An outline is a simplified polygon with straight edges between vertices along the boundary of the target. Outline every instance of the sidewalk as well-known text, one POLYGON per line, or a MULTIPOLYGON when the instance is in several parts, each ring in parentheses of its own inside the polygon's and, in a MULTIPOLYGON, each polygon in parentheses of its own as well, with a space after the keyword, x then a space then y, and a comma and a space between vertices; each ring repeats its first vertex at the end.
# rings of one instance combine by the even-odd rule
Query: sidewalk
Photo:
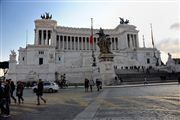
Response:
MULTIPOLYGON (((176 85, 179 83, 177 82, 170 82, 166 83, 150 83, 143 85, 145 84, 127 84, 115 85, 107 86, 103 86, 103 88, 117 88, 130 87, 134 87, 147 86, 153 86, 166 85, 176 85)), ((70 89, 74 88, 72 89, 77 88, 84 88, 84 86, 76 86, 78 87, 72 86, 70 86, 66 89, 70 88, 70 89)))
POLYGON ((133 84, 125 85, 127 84, 117 85, 107 86, 103 86, 103 88, 117 88, 130 87, 134 87, 147 86, 153 86, 166 85, 176 85, 179 83, 177 82, 169 82, 167 83, 154 83, 144 84, 146 85, 142 84, 133 84))

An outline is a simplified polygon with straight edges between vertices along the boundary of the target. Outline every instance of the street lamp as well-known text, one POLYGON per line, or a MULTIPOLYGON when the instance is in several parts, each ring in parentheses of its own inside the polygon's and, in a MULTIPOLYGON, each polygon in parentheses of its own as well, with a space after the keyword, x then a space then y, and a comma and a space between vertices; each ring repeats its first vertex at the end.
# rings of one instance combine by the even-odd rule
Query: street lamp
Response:
POLYGON ((94 54, 94 50, 92 50, 92 56, 93 60, 92 67, 96 67, 96 58, 94 54))

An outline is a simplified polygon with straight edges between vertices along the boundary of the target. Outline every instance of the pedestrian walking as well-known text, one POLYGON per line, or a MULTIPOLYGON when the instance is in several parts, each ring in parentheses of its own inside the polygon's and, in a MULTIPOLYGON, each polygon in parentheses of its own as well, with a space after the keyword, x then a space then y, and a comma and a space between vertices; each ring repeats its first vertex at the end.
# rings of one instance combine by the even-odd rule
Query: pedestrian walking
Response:
POLYGON ((46 102, 46 100, 42 97, 43 95, 43 90, 44 86, 42 80, 40 78, 38 83, 36 95, 37 95, 37 105, 40 105, 40 98, 45 104, 46 102))
POLYGON ((10 106, 9 108, 10 100, 10 93, 11 95, 10 90, 11 92, 10 84, 10 80, 6 80, 5 83, 4 89, 4 93, 5 97, 4 95, 5 101, 4 100, 5 104, 5 110, 3 118, 4 117, 9 117, 10 115, 10 106))
POLYGON ((91 92, 92 92, 92 91, 94 84, 94 82, 92 78, 89 82, 89 84, 91 92))
POLYGON ((101 90, 100 89, 101 81, 98 79, 96 79, 96 81, 97 91, 101 90))
POLYGON ((89 81, 86 77, 84 83, 85 88, 85 92, 88 92, 89 85, 89 81))
POLYGON ((4 116, 6 112, 5 106, 4 108, 6 102, 5 95, 4 87, 2 86, 2 82, 0 80, 0 105, 1 115, 0 116, 4 117, 4 116))
POLYGON ((20 104, 24 102, 23 96, 23 92, 24 88, 23 82, 19 81, 18 80, 16 92, 16 96, 18 97, 18 103, 20 104))
POLYGON ((15 90, 15 86, 14 82, 10 79, 11 92, 10 90, 11 94, 11 98, 15 101, 13 102, 16 103, 16 99, 13 95, 13 94, 15 90))

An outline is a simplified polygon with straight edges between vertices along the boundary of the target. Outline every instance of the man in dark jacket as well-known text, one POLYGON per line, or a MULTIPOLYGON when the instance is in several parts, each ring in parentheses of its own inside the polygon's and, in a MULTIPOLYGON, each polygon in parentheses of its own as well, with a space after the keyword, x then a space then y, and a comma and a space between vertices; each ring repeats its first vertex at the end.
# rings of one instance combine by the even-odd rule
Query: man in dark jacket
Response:
POLYGON ((5 96, 5 92, 3 87, 2 86, 2 82, 0 80, 0 103, 1 115, 4 115, 6 111, 5 112, 6 109, 4 107, 6 101, 5 96))
POLYGON ((11 92, 11 97, 14 101, 16 104, 16 99, 13 95, 13 94, 15 90, 15 85, 13 81, 11 80, 10 79, 11 92))
POLYGON ((18 80, 16 92, 16 96, 18 97, 18 102, 19 104, 24 102, 23 96, 23 92, 24 88, 23 82, 19 81, 18 80))
POLYGON ((5 117, 11 116, 10 115, 10 110, 9 106, 10 102, 10 95, 11 89, 10 84, 10 80, 6 80, 4 89, 5 93, 5 101, 6 99, 5 105, 6 103, 5 117))
POLYGON ((37 105, 40 105, 40 99, 43 100, 44 103, 46 103, 46 100, 42 97, 43 95, 43 87, 44 87, 43 83, 41 79, 40 78, 38 83, 36 95, 37 95, 37 105))
POLYGON ((89 85, 89 81, 86 77, 85 79, 84 85, 85 87, 85 92, 88 92, 89 85))

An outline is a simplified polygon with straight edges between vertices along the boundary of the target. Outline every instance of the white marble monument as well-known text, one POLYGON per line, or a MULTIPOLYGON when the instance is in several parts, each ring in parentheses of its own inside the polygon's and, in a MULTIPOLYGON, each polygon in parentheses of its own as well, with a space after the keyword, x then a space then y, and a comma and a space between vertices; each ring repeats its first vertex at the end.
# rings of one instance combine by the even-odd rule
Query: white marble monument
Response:
MULTIPOLYGON (((43 80, 48 80, 55 81, 55 73, 59 73, 57 74, 60 75, 66 74, 66 78, 69 82, 76 83, 84 82, 84 78, 92 78, 92 49, 94 50, 94 54, 97 59, 100 53, 99 48, 97 44, 99 40, 97 34, 93 34, 93 43, 91 46, 90 42, 91 28, 81 28, 65 27, 60 24, 58 25, 57 21, 52 19, 52 16, 47 13, 43 15, 42 14, 41 18, 34 21, 35 25, 34 34, 34 43, 28 44, 25 48, 20 47, 17 53, 18 60, 14 54, 14 52, 10 55, 9 66, 9 71, 6 77, 14 80, 15 81, 21 80, 22 81, 30 81, 35 80, 37 76, 43 80)), ((134 25, 119 23, 116 28, 110 29, 104 29, 104 33, 110 35, 109 37, 110 43, 111 41, 110 49, 113 54, 113 61, 107 63, 107 65, 102 65, 103 62, 97 61, 97 66, 100 66, 100 72, 105 72, 112 71, 112 66, 117 66, 118 69, 130 69, 132 66, 147 67, 151 66, 156 68, 154 54, 154 50, 158 58, 159 65, 161 62, 160 53, 157 49, 153 48, 141 48, 139 45, 138 31, 134 25)), ((93 29, 93 33, 98 33, 100 29, 93 29)), ((102 76, 107 77, 106 74, 102 76)))

